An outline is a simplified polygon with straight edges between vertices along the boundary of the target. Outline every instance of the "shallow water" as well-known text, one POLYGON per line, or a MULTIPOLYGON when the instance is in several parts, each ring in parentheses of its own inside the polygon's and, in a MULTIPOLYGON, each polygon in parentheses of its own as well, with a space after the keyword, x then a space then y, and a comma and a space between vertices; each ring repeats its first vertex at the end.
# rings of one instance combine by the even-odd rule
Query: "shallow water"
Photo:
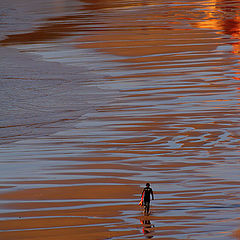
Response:
MULTIPOLYGON (((18 31, 1 42, 3 47, 17 48, 24 57, 31 57, 26 53, 33 53, 42 56, 42 64, 52 64, 59 74, 54 62, 62 63, 65 80, 73 70, 75 77, 63 88, 56 88, 51 85, 44 85, 52 105, 37 104, 33 106, 46 109, 60 105, 59 101, 66 99, 62 112, 73 122, 69 125, 63 121, 47 134, 43 127, 32 133, 22 133, 21 141, 2 145, 0 150, 1 168, 0 236, 4 239, 130 239, 216 239, 221 240, 240 239, 239 227, 240 199, 239 182, 239 103, 239 48, 240 10, 238 1, 101 1, 88 0, 84 1, 54 1, 38 15, 45 14, 41 21, 36 21, 36 28, 28 31, 18 31), (138 206, 139 196, 146 181, 150 182, 155 193, 151 215, 146 217, 138 206), (83 109, 76 106, 76 100, 81 99, 85 101, 81 106, 92 106, 83 109), (75 116, 68 111, 72 103, 76 109, 75 116), (72 95, 74 89, 74 98, 65 98, 72 95), (81 81, 76 77, 80 68, 79 74, 81 81), (87 98, 89 91, 93 97, 87 98)), ((49 114, 36 117, 38 121, 51 119, 49 114)), ((32 101, 26 97, 22 102, 25 107, 32 101)), ((52 111, 54 119, 59 119, 58 111, 52 111)), ((45 72, 40 72, 43 76, 48 77, 45 72)), ((9 133, 9 141, 14 138, 9 133)), ((53 72, 47 72, 51 77, 53 72)))

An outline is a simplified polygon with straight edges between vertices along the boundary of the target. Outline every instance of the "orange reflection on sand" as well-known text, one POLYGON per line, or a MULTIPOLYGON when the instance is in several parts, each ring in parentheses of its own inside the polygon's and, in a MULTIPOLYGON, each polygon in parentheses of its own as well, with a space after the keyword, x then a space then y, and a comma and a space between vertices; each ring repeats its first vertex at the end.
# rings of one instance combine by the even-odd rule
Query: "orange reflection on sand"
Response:
POLYGON ((86 5, 85 7, 89 10, 103 10, 105 11, 118 8, 125 9, 143 5, 149 4, 149 1, 143 0, 138 1, 134 0, 123 0, 119 1, 113 0, 106 0, 102 1, 94 0, 81 0, 82 3, 83 1, 86 5))
MULTIPOLYGON (((232 53, 236 55, 240 55, 240 18, 239 14, 240 12, 240 8, 239 1, 219 0, 211 0, 203 4, 207 6, 205 12, 206 16, 206 20, 199 22, 195 25, 200 28, 207 28, 219 30, 223 33, 231 36, 231 40, 232 39, 236 41, 232 44, 232 53)), ((240 67, 234 68, 235 74, 234 80, 240 80, 240 67)), ((240 229, 238 229, 233 233, 233 237, 240 240, 240 229)))
POLYGON ((232 52, 238 55, 240 52, 240 19, 239 12, 240 10, 239 1, 217 0, 209 0, 209 1, 202 4, 206 6, 204 11, 205 15, 206 16, 204 20, 199 22, 195 24, 194 25, 200 28, 208 28, 212 29, 219 30, 225 34, 230 35, 233 40, 237 40, 236 42, 232 43, 233 48, 232 52))
MULTIPOLYGON (((135 59, 128 58, 120 61, 146 62, 146 58, 153 57, 153 61, 162 62, 163 57, 168 54, 173 54, 183 52, 191 52, 193 49, 193 45, 195 51, 211 51, 215 49, 218 44, 214 38, 213 34, 208 33, 208 38, 206 41, 206 33, 197 33, 199 37, 198 39, 194 38, 192 33, 188 29, 182 28, 184 24, 183 21, 189 18, 185 11, 190 12, 193 18, 197 18, 198 12, 193 11, 194 5, 189 6, 179 5, 177 8, 169 7, 169 11, 157 5, 150 8, 151 3, 146 4, 142 2, 143 8, 136 10, 134 14, 129 11, 116 12, 116 15, 107 15, 103 18, 104 28, 94 29, 93 34, 79 37, 74 40, 78 43, 74 47, 79 48, 93 49, 100 52, 122 57, 132 57, 135 59), (145 4, 149 6, 145 8, 145 4), (209 44, 201 44, 206 42, 209 44)), ((140 65, 144 68, 153 68, 158 70, 162 67, 148 62, 147 66, 140 65)))
POLYGON ((240 229, 237 229, 237 230, 233 232, 233 237, 237 239, 238 240, 240 240, 240 229))

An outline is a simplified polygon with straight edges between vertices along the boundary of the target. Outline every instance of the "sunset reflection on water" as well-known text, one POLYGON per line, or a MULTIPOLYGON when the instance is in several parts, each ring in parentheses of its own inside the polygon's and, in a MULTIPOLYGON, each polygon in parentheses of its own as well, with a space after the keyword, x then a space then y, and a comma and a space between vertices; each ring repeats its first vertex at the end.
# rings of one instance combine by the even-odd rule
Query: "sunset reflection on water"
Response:
MULTIPOLYGON (((240 48, 240 10, 239 1, 217 0, 212 0, 205 3, 204 2, 206 19, 194 25, 200 28, 207 29, 213 29, 218 31, 222 34, 226 34, 226 35, 230 36, 233 41, 231 44, 232 48, 232 53, 236 55, 235 58, 237 60, 237 64, 233 68, 234 75, 233 78, 240 81, 240 70, 239 66, 240 62, 239 60, 240 48)), ((236 88, 240 89, 239 87, 236 88)))
MULTIPOLYGON (((83 1, 53 1, 49 10, 49 14, 37 22, 37 27, 31 30, 8 35, 1 43, 3 47, 19 48, 20 53, 36 53, 42 56, 44 61, 58 61, 65 65, 72 65, 77 78, 71 79, 72 71, 67 72, 67 76, 61 76, 66 84, 57 95, 57 102, 66 103, 66 97, 78 93, 77 84, 92 89, 90 97, 87 92, 78 91, 85 96, 74 100, 75 107, 90 103, 101 102, 75 120, 75 125, 69 128, 64 128, 51 134, 45 134, 7 145, 2 146, 0 153, 5 167, 14 162, 14 168, 2 175, 1 182, 1 209, 0 216, 1 224, 0 235, 6 239, 32 240, 53 239, 63 240, 68 239, 145 239, 145 237, 156 239, 207 239, 230 240, 237 238, 240 208, 239 173, 240 169, 239 160, 240 129, 239 120, 239 6, 237 1, 165 1, 156 0, 113 1, 81 0, 83 1), (157 199, 152 202, 152 214, 145 218, 138 206, 140 192, 146 181, 150 181, 157 199), (108 102, 100 98, 109 92, 108 102), (94 77, 87 77, 94 72, 94 77)), ((44 80, 51 91, 45 93, 46 98, 55 94, 52 87, 56 77, 44 80)), ((40 130, 49 116, 47 107, 36 110, 44 112, 44 122, 39 121, 37 126, 40 130)), ((21 107, 28 109, 33 105, 34 96, 29 101, 21 99, 21 107)), ((61 111, 73 112, 71 100, 70 107, 61 111)), ((24 93, 32 90, 29 86, 24 93)))
POLYGON ((232 42, 233 49, 233 53, 235 54, 239 54, 240 42, 240 8, 239 3, 238 1, 218 0, 212 0, 203 3, 204 7, 204 12, 206 16, 202 21, 195 24, 195 26, 199 27, 200 28, 205 28, 213 29, 219 31, 223 34, 229 35, 232 36, 232 40, 236 40, 233 44, 232 42))

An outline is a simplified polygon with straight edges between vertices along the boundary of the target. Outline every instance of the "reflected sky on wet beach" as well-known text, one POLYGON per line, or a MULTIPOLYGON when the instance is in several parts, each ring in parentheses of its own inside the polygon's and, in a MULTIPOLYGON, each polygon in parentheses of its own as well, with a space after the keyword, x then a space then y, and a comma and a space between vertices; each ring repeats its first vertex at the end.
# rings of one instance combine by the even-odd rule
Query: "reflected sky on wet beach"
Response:
MULTIPOLYGON (((36 73, 24 93, 19 110, 14 113, 21 120, 21 110, 31 114, 27 126, 21 125, 21 135, 15 138, 19 141, 1 145, 0 156, 3 173, 0 177, 0 219, 1 223, 0 236, 6 239, 59 239, 147 239, 213 239, 224 240, 239 239, 239 194, 239 130, 240 84, 239 80, 240 10, 238 1, 211 0, 207 1, 161 1, 157 0, 113 1, 82 0, 78 1, 45 1, 45 7, 28 9, 29 15, 36 13, 43 17, 34 22, 36 28, 9 34, 0 44, 4 48, 18 49, 20 56, 28 58, 45 70, 38 71, 42 77, 33 88, 39 79, 36 73), (142 211, 138 206, 141 190, 146 181, 150 182, 157 198, 152 203, 152 214, 148 217, 142 216, 142 211), (32 114, 43 109, 48 110, 39 115, 32 114), (70 125, 65 125, 65 119, 71 121, 70 125), (34 108, 29 108, 29 102, 34 103, 34 108), (37 61, 32 53, 40 56, 37 61)), ((17 87, 20 97, 22 94, 17 71, 10 77, 17 87)), ((15 139, 11 132, 12 126, 5 126, 5 139, 15 139)), ((31 77, 25 74, 25 65, 22 61, 21 73, 25 81, 31 77)), ((17 98, 12 97, 7 104, 16 109, 17 98)), ((10 85, 5 85, 10 93, 10 85)), ((5 82, 11 81, 6 77, 5 82)))

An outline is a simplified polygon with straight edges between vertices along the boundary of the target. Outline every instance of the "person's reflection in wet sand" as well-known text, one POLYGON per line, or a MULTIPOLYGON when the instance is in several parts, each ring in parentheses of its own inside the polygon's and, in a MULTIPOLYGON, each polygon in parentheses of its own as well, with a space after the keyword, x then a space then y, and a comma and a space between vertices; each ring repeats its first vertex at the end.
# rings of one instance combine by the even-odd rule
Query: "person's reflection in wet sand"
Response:
POLYGON ((154 225, 152 225, 149 217, 144 217, 140 219, 140 221, 142 225, 142 231, 144 235, 147 239, 149 239, 153 238, 154 229, 154 225))

